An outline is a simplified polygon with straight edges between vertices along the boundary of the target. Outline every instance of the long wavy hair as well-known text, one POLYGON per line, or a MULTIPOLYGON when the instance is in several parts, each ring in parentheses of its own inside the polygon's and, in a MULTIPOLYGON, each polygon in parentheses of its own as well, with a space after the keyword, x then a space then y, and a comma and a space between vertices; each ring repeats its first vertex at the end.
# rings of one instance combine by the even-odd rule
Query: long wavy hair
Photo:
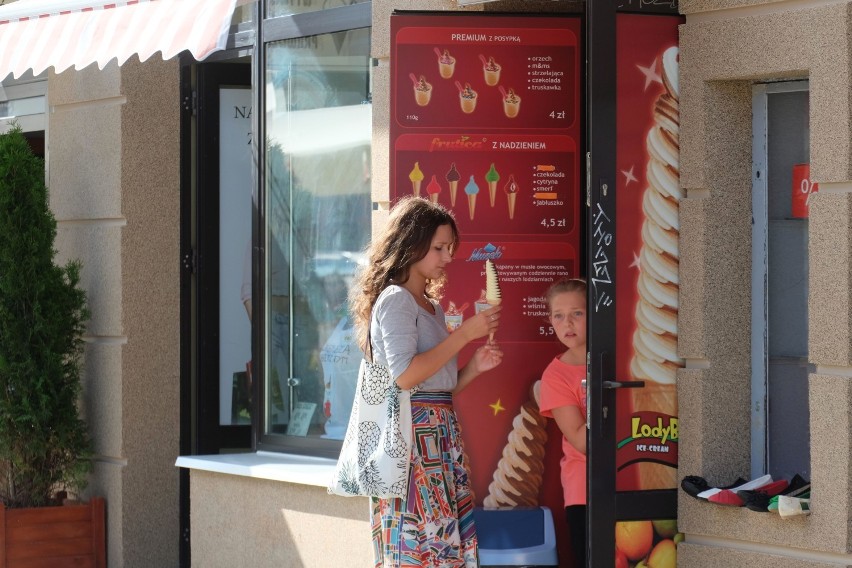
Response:
MULTIPOLYGON (((367 249, 368 265, 357 274, 349 295, 350 312, 353 318, 358 344, 367 353, 367 341, 372 309, 378 297, 387 286, 392 284, 403 285, 409 278, 411 266, 425 257, 428 252, 437 229, 443 225, 449 225, 453 235, 453 242, 450 246, 450 253, 454 254, 459 244, 459 233, 452 213, 440 205, 419 197, 408 196, 399 200, 393 207, 383 231, 373 239, 367 249)), ((446 277, 436 280, 427 281, 426 293, 429 298, 440 299, 446 277)))

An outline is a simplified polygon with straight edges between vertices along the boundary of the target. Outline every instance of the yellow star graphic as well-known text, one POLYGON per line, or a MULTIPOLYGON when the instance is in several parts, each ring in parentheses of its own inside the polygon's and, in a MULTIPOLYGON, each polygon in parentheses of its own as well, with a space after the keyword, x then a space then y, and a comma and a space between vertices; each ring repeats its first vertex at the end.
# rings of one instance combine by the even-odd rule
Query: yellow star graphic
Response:
POLYGON ((494 417, 495 416, 499 413, 499 412, 507 410, 502 406, 501 401, 501 399, 497 398, 499 399, 494 403, 489 405, 493 410, 494 417))

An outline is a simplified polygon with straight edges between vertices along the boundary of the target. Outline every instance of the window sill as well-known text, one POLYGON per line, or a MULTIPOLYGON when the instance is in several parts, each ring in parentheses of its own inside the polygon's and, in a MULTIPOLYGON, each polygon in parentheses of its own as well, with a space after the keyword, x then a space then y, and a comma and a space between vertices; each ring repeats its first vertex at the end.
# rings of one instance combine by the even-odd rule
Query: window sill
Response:
POLYGON ((282 454, 259 451, 261 452, 194 456, 179 456, 175 465, 182 468, 277 481, 324 487, 328 486, 336 463, 335 459, 291 454, 282 454))

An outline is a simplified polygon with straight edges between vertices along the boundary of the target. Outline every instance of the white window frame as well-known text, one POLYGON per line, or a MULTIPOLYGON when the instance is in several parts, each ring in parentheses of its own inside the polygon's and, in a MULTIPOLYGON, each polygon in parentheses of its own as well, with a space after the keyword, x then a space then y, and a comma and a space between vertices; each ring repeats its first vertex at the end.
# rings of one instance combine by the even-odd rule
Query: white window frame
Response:
POLYGON ((30 72, 16 80, 12 80, 11 75, 4 80, 0 82, 0 103, 17 100, 41 97, 44 102, 44 110, 40 113, 21 116, 0 117, 0 133, 7 133, 15 123, 25 132, 47 131, 46 115, 47 111, 47 81, 44 75, 33 77, 30 72))

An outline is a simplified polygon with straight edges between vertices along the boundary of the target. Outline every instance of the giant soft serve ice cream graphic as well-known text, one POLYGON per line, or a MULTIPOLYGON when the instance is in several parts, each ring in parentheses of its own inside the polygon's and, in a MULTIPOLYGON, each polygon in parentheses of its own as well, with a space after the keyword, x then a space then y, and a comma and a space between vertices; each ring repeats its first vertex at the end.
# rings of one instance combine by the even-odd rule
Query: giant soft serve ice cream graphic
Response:
MULTIPOLYGON (((633 355, 629 365, 633 379, 645 381, 645 387, 632 391, 633 413, 646 411, 677 417, 676 372, 684 364, 677 354, 677 329, 679 282, 678 276, 679 256, 679 202, 683 197, 679 184, 679 114, 678 47, 671 47, 663 53, 662 60, 664 92, 656 99, 653 114, 654 122, 647 135, 646 142, 649 157, 646 169, 647 186, 643 195, 643 209, 645 216, 641 232, 641 250, 639 256, 638 298, 635 313, 637 327, 633 337, 633 355)), ((649 462, 639 462, 638 467, 640 490, 676 488, 677 469, 666 465, 649 462)))

